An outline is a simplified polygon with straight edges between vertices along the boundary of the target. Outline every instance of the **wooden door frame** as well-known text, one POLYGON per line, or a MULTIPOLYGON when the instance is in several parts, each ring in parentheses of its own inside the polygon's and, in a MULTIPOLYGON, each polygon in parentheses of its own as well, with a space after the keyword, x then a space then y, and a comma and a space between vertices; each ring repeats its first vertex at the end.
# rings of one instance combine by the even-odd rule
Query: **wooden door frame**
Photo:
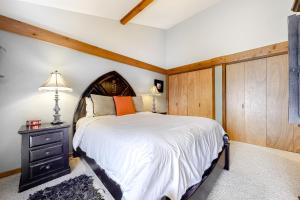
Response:
POLYGON ((212 69, 212 103, 213 101, 212 106, 212 119, 216 120, 214 119, 216 119, 215 104, 216 106, 215 91, 215 67, 217 66, 213 66, 211 67, 212 69))
POLYGON ((227 66, 226 64, 222 64, 222 125, 224 130, 227 131, 227 127, 226 114, 226 106, 227 108, 226 101, 226 94, 227 96, 226 91, 226 66, 227 66))

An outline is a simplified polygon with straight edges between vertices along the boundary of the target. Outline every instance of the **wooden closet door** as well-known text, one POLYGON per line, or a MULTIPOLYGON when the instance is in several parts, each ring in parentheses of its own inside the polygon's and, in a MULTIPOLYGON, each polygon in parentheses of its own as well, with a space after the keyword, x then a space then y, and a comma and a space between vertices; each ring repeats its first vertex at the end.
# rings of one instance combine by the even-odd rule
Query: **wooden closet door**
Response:
POLYGON ((199 104, 200 108, 199 116, 205 117, 209 118, 214 119, 214 68, 208 68, 210 69, 200 70, 200 106, 199 104))
POLYGON ((288 55, 282 55, 278 56, 267 58, 267 146, 270 147, 284 150, 293 151, 293 125, 288 123, 288 55))
POLYGON ((168 108, 168 113, 172 115, 176 115, 177 114, 177 110, 176 101, 177 103, 176 95, 177 97, 176 93, 176 89, 178 86, 178 80, 176 75, 173 75, 169 76, 168 84, 170 86, 168 87, 169 89, 168 94, 169 92, 168 106, 169 110, 168 108))
POLYGON ((200 71, 189 72, 188 75, 188 115, 191 116, 200 116, 200 108, 201 88, 200 84, 201 86, 201 71, 199 70, 200 71))
POLYGON ((180 74, 169 76, 169 114, 176 115, 187 115, 187 95, 188 75, 187 73, 183 73, 181 74, 180 74))
POLYGON ((263 146, 266 146, 266 86, 266 79, 267 75, 266 64, 266 59, 260 59, 252 61, 245 62, 245 124, 246 142, 248 143, 255 144, 263 146))
POLYGON ((208 69, 200 70, 188 73, 188 115, 191 116, 198 116, 210 118, 214 118, 214 105, 213 86, 214 88, 213 69, 211 68, 208 69))
POLYGON ((246 142, 245 131, 245 115, 244 108, 245 98, 244 100, 245 95, 244 78, 245 74, 244 67, 244 63, 239 63, 226 66, 226 128, 227 132, 232 140, 236 140, 246 142))
POLYGON ((294 125, 294 152, 299 153, 300 153, 300 127, 298 125, 294 125))

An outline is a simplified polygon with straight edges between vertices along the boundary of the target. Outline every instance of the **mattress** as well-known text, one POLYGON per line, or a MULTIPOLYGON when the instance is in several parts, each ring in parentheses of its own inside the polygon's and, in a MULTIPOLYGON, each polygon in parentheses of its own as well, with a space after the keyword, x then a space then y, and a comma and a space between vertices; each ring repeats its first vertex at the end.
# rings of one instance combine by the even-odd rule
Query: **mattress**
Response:
POLYGON ((179 200, 188 188, 200 182, 204 171, 210 166, 212 161, 218 157, 218 153, 222 151, 224 130, 218 122, 207 118, 184 116, 177 116, 157 114, 148 112, 142 112, 134 114, 122 116, 102 116, 90 118, 82 118, 78 121, 76 132, 73 139, 73 146, 75 150, 78 146, 85 152, 87 156, 94 159, 99 166, 104 169, 108 176, 120 185, 123 195, 122 199, 129 200, 157 200, 164 196, 168 196, 171 200, 179 200))

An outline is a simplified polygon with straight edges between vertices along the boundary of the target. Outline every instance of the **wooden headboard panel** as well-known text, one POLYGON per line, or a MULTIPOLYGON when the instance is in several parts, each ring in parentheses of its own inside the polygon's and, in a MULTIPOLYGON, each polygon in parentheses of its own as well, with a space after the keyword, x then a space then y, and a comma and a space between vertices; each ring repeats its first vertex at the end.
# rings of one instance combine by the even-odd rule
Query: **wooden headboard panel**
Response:
POLYGON ((80 99, 74 114, 73 121, 73 135, 75 132, 76 128, 76 124, 79 119, 86 116, 86 108, 85 97, 90 97, 91 94, 95 94, 107 96, 136 96, 135 92, 134 91, 127 81, 119 74, 115 71, 111 71, 103 75, 98 78, 87 87, 83 93, 80 99))

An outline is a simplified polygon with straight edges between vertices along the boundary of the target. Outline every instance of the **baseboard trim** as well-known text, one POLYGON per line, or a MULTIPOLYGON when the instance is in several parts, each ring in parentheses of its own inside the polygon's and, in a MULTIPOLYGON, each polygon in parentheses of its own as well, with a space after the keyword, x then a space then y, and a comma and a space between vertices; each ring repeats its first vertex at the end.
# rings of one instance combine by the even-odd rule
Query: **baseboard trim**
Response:
POLYGON ((21 168, 18 168, 4 172, 1 172, 0 174, 0 178, 8 177, 9 176, 20 173, 21 172, 21 168))

